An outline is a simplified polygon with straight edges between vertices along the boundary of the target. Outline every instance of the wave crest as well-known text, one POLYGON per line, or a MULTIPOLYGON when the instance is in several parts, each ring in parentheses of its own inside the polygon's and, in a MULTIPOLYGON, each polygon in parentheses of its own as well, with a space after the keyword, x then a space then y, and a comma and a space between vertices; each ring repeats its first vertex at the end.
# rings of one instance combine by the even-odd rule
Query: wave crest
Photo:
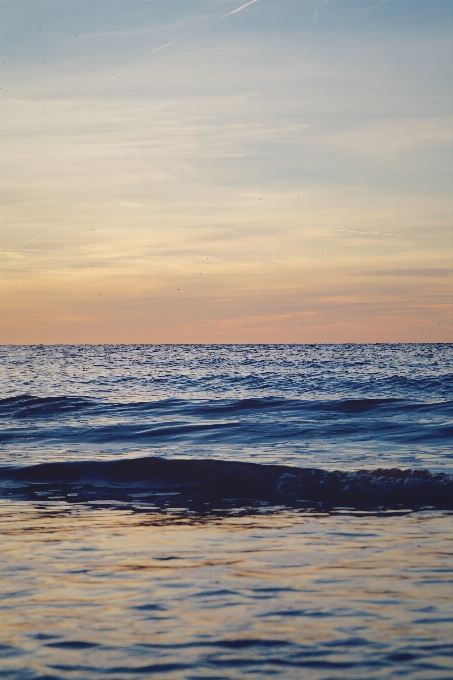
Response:
POLYGON ((214 503, 219 504, 231 502, 242 505, 256 501, 293 506, 321 505, 328 508, 341 506, 355 508, 411 508, 430 507, 442 509, 453 509, 453 475, 442 473, 432 473, 425 469, 415 470, 387 469, 348 471, 331 471, 315 468, 303 468, 230 461, 146 457, 126 460, 45 463, 26 467, 0 468, 1 493, 36 499, 38 494, 50 498, 57 492, 67 500, 80 501, 100 499, 123 500, 136 496, 153 499, 169 494, 178 496, 178 507, 199 503, 214 503))

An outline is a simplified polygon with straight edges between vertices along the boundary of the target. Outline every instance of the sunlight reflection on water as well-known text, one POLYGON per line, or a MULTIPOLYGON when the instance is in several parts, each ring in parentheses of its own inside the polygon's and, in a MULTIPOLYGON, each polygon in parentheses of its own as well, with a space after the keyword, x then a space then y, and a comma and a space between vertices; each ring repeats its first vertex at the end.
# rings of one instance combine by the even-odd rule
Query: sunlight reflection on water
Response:
POLYGON ((453 580, 451 512, 384 513, 295 511, 282 508, 198 514, 171 508, 164 512, 137 505, 136 510, 52 502, 40 504, 0 501, 3 562, 1 575, 4 678, 137 678, 152 674, 170 679, 266 677, 323 679, 332 678, 453 678, 453 580))

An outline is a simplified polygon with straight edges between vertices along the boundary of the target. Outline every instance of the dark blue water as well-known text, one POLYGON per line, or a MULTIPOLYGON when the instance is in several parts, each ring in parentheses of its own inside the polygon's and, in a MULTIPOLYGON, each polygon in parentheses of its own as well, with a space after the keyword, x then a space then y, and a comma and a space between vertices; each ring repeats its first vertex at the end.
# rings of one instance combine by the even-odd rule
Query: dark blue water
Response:
POLYGON ((453 678, 453 448, 453 345, 124 346, 2 347, 0 495, 0 614, 1 620, 0 677, 18 680, 134 680, 148 676, 173 680, 265 678, 327 680, 357 678, 429 680, 453 678))
POLYGON ((0 351, 3 369, 0 409, 3 463, 26 464, 55 460, 75 460, 148 455, 214 458, 337 469, 389 467, 422 467, 438 471, 453 470, 453 345, 385 345, 71 346, 3 347, 0 351))

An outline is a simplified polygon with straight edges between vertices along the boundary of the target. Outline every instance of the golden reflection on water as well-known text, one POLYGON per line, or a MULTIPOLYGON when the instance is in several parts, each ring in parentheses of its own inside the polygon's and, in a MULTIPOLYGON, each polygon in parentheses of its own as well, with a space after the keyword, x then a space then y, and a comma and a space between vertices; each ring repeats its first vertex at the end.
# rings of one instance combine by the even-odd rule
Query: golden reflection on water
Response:
POLYGON ((283 509, 240 516, 236 513, 196 515, 181 511, 163 512, 49 503, 38 506, 28 502, 0 501, 0 521, 3 558, 1 569, 3 665, 15 677, 35 678, 46 675, 63 678, 136 677, 155 673, 164 678, 258 678, 269 674, 284 678, 393 678, 396 672, 419 679, 453 677, 453 561, 452 515, 440 512, 376 515, 360 513, 324 514, 283 509))

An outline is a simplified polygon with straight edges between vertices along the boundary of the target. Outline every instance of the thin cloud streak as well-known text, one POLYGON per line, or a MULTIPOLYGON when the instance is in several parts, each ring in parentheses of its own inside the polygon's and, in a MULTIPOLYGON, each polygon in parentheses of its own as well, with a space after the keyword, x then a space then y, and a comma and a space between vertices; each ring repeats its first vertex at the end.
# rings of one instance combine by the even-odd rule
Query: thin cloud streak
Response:
POLYGON ((335 231, 339 232, 348 233, 354 233, 372 235, 394 236, 398 236, 399 237, 403 235, 399 234, 390 233, 378 232, 360 231, 356 230, 348 230, 338 229, 335 231))
MULTIPOLYGON (((142 62, 144 58, 150 54, 158 51, 178 41, 174 40, 151 50, 145 53, 142 58, 126 69, 102 81, 100 81, 91 86, 92 87, 103 84, 119 77, 135 68, 138 64, 142 62)), ((255 1, 257 0, 252 0, 255 1)))
MULTIPOLYGON (((151 51, 146 53, 144 56, 151 53, 156 52, 164 48, 177 42, 176 40, 172 41, 171 41, 156 48, 151 50, 151 51)), ((257 0, 252 0, 255 1, 257 0)))
POLYGON ((35 252, 41 253, 56 252, 60 252, 56 250, 31 249, 17 248, 3 248, 5 249, 0 249, 0 252, 30 252, 37 253, 35 252))
POLYGON ((37 236, 24 242, 23 241, 23 246, 24 245, 33 241, 36 240, 46 234, 44 233, 37 236))
POLYGON ((256 2, 258 0, 251 0, 251 1, 225 15, 224 15, 221 17, 222 19, 227 17, 240 11, 250 5, 256 2))
POLYGON ((343 31, 353 26, 371 12, 379 8, 383 5, 389 2, 391 0, 381 0, 377 4, 365 10, 358 14, 356 18, 351 22, 346 24, 339 29, 329 34, 324 40, 326 41, 334 36, 339 34, 343 31))
MULTIPOLYGON (((391 0, 380 0, 377 4, 359 13, 352 21, 345 24, 338 29, 332 32, 320 40, 320 45, 328 41, 333 37, 340 34, 346 30, 350 28, 360 21, 368 14, 373 11, 378 9, 383 5, 389 2, 391 0)), ((298 57, 303 56, 314 49, 316 45, 311 45, 301 52, 296 55, 298 57)), ((315 8, 315 12, 317 12, 317 8, 315 8)), ((317 17, 315 14, 315 20, 317 17)), ((315 22, 316 25, 316 19, 315 22)))

